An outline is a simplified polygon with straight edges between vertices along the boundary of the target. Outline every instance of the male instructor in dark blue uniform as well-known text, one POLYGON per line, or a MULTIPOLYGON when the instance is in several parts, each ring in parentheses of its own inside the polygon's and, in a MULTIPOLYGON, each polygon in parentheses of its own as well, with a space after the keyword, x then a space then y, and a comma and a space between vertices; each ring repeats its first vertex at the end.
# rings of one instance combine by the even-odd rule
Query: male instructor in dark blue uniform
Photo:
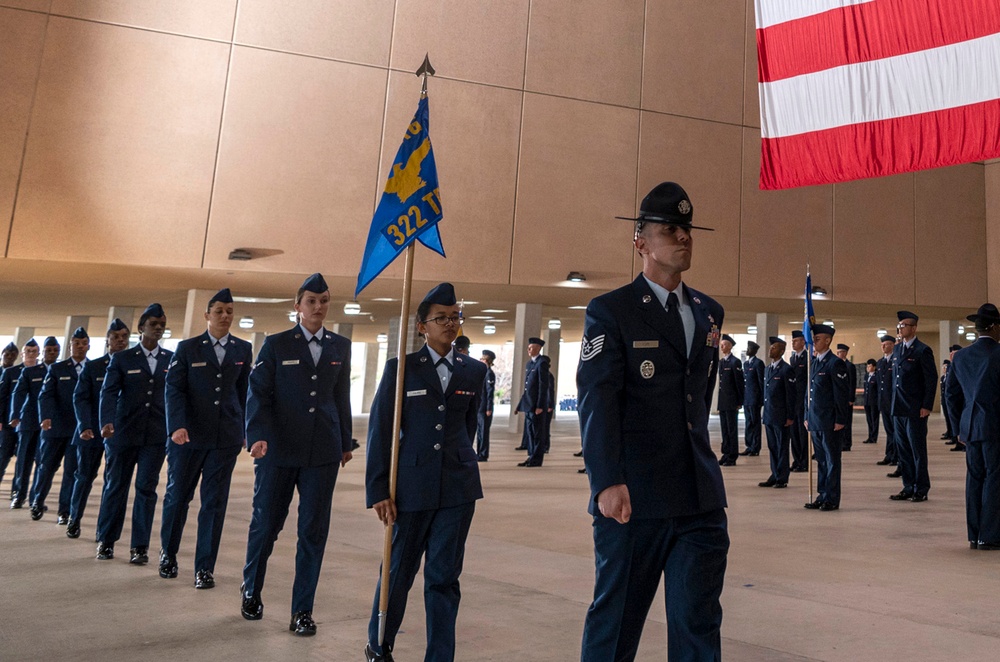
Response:
POLYGON ((680 276, 691 267, 693 228, 692 205, 681 186, 667 181, 655 187, 642 202, 635 226, 634 245, 642 260, 643 272, 629 285, 593 299, 588 306, 577 378, 584 458, 591 487, 590 512, 593 516, 596 574, 594 598, 585 619, 582 662, 618 662, 634 660, 648 609, 664 576, 669 660, 720 660, 721 596, 729 546, 724 483, 708 437, 708 419, 718 368, 723 309, 715 300, 683 284, 680 276))

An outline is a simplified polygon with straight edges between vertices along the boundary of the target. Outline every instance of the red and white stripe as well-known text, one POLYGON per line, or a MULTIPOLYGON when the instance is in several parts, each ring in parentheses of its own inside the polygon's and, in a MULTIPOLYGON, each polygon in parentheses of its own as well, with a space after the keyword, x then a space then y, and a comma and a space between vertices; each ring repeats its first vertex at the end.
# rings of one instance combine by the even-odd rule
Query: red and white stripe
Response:
POLYGON ((852 180, 1000 157, 1000 0, 756 0, 762 140, 761 189, 775 189, 852 180))

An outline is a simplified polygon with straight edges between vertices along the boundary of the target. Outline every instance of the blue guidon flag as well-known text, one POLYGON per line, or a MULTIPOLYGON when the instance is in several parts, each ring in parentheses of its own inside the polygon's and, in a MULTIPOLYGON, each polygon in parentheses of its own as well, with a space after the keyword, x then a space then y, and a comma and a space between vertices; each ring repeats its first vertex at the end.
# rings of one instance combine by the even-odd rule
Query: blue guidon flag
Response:
POLYGON ((373 217, 358 278, 355 297, 416 239, 439 255, 446 256, 436 224, 443 218, 435 161, 429 134, 429 110, 427 97, 422 97, 394 160, 383 194, 373 217))
POLYGON ((811 349, 813 345, 813 340, 812 327, 815 323, 815 316, 812 297, 811 275, 807 269, 806 285, 805 288, 805 302, 803 328, 803 338, 807 346, 811 349))

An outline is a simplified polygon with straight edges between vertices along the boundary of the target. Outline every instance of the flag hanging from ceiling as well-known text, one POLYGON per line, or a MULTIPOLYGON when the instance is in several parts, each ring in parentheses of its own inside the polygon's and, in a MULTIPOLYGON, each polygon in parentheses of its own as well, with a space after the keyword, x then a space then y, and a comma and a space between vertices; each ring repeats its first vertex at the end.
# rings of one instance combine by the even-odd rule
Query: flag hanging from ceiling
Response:
POLYGON ((755 0, 762 143, 760 189, 778 189, 846 181, 971 162, 1000 157, 1000 0, 755 0))
POLYGON ((429 108, 427 96, 423 96, 394 159, 382 196, 373 217, 357 282, 355 297, 415 240, 445 257, 437 224, 443 218, 435 159, 429 135, 429 108))

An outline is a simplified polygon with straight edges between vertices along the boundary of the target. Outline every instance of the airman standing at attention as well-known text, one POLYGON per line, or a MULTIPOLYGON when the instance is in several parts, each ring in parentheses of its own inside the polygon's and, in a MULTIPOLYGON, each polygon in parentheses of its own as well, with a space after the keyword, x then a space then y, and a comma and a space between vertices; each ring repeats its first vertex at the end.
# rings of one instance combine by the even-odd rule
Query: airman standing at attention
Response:
POLYGON ((717 404, 719 413, 721 432, 721 456, 719 462, 720 466, 735 466, 739 453, 737 419, 738 421, 738 411, 743 405, 745 382, 740 360, 731 354, 735 341, 729 336, 724 334, 720 345, 721 357, 719 363, 719 387, 717 404))
POLYGON ((837 345, 836 353, 837 357, 844 361, 848 376, 848 381, 850 386, 849 399, 849 414, 844 429, 840 431, 841 451, 851 451, 853 444, 853 414, 856 397, 857 372, 856 367, 849 359, 850 346, 841 343, 837 345))
POLYGON ((764 377, 765 369, 764 363, 756 356, 760 348, 757 343, 750 341, 747 346, 747 359, 744 363, 743 370, 745 386, 744 391, 744 408, 745 425, 744 436, 746 448, 740 455, 747 456, 758 456, 761 449, 761 413, 763 402, 765 381, 764 377))
POLYGON ((816 355, 811 367, 810 401, 806 423, 807 429, 812 438, 817 464, 817 496, 815 500, 805 504, 805 508, 826 511, 839 510, 841 497, 841 440, 838 435, 846 426, 847 419, 850 415, 849 401, 851 388, 846 363, 828 350, 835 332, 833 326, 818 324, 812 327, 816 355))
POLYGON ((496 357, 494 351, 483 349, 481 360, 487 367, 483 388, 483 395, 481 399, 478 419, 477 436, 477 450, 478 460, 484 462, 489 460, 489 439, 493 413, 496 377, 492 367, 496 357))
POLYGON ((758 484, 759 487, 786 488, 790 471, 789 454, 791 428, 794 422, 795 400, 797 391, 794 372, 789 364, 782 359, 787 345, 780 337, 770 337, 769 356, 773 361, 765 370, 764 403, 763 416, 767 434, 771 473, 768 479, 758 484))
POLYGON ((55 362, 59 354, 59 344, 55 337, 49 336, 44 341, 43 363, 37 364, 39 349, 33 338, 25 344, 24 357, 24 366, 13 389, 11 403, 10 424, 18 430, 19 439, 15 472, 15 490, 18 494, 12 497, 11 509, 19 509, 34 490, 32 479, 32 473, 37 464, 37 453, 40 435, 40 423, 38 407, 38 397, 49 365, 55 362))
POLYGON ((808 368, 809 359, 805 347, 805 341, 801 330, 792 330, 792 352, 788 362, 794 371, 796 388, 796 406, 794 422, 792 426, 790 446, 791 446, 792 472, 807 472, 810 459, 810 453, 807 434, 804 424, 806 413, 806 393, 809 387, 808 368))
POLYGON ((17 346, 12 342, 5 347, 0 355, 0 483, 2 481, 11 458, 15 456, 17 447, 17 432, 9 423, 10 406, 13 387, 24 365, 20 364, 14 366, 19 353, 17 346))
POLYGON ((522 441, 528 453, 528 458, 517 466, 528 467, 541 466, 544 459, 546 422, 547 410, 550 406, 549 399, 551 376, 549 370, 549 359, 540 353, 545 343, 541 338, 531 337, 528 341, 527 352, 530 358, 526 368, 524 391, 516 410, 525 414, 525 425, 522 441))
POLYGON ((882 427, 885 432, 886 440, 885 444, 886 448, 884 458, 875 464, 882 466, 896 465, 898 460, 895 432, 891 410, 892 402, 892 356, 896 341, 895 337, 888 335, 884 335, 880 338, 883 355, 877 362, 875 372, 878 385, 879 408, 881 416, 882 427))

